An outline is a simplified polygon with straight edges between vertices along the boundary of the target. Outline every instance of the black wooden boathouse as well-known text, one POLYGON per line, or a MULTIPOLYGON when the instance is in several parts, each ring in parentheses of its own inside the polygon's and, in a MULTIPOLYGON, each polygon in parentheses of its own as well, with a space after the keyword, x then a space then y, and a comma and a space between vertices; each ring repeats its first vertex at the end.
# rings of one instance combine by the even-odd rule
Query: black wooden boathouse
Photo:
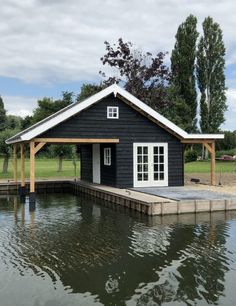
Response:
MULTIPOLYGON (((147 186, 180 186, 184 184, 184 144, 189 143, 203 143, 211 154, 211 180, 214 185, 215 153, 215 140, 225 137, 220 134, 188 134, 177 126, 123 89, 116 85, 112 85, 82 102, 71 105, 7 140, 7 144, 21 145, 22 158, 24 159, 24 143, 30 143, 31 153, 31 164, 30 191, 34 193, 35 175, 34 163, 35 154, 47 143, 75 143, 81 146, 81 180, 123 188, 147 186)), ((22 173, 23 185, 25 180, 22 173)))

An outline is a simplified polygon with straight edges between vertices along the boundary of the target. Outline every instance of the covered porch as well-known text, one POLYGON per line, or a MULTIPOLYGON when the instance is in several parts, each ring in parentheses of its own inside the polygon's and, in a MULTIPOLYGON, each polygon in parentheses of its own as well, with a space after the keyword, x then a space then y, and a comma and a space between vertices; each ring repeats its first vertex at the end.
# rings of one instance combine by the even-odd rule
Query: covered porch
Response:
POLYGON ((13 144, 13 182, 17 184, 20 180, 20 187, 19 192, 21 195, 25 195, 26 177, 25 161, 26 157, 26 146, 29 146, 30 152, 30 166, 29 185, 30 183, 29 191, 30 201, 33 202, 35 201, 35 184, 36 180, 35 167, 35 159, 38 152, 47 144, 59 144, 57 145, 72 144, 82 145, 89 144, 93 145, 96 144, 115 144, 119 143, 119 139, 109 138, 34 138, 33 140, 27 141, 18 142, 13 144), (20 177, 17 176, 18 170, 18 166, 17 155, 20 150, 20 177))

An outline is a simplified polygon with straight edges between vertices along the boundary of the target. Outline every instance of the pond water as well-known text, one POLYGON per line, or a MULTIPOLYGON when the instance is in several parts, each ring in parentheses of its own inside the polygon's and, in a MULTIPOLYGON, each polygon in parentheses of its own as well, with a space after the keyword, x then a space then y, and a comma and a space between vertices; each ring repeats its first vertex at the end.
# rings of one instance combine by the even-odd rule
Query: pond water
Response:
POLYGON ((49 306, 92 305, 226 305, 235 305, 236 295, 236 212, 158 217, 148 217, 113 206, 108 207, 98 200, 66 194, 38 195, 35 211, 28 203, 21 204, 18 197, 0 197, 0 306, 49 306))

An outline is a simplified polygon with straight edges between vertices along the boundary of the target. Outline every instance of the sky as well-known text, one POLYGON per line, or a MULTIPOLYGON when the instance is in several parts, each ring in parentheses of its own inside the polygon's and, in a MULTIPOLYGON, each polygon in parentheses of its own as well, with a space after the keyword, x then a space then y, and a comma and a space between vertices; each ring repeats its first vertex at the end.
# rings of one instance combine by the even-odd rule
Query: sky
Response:
MULTIPOLYGON (((236 127, 236 22, 235 14, 236 10, 236 0, 128 0, 92 0, 88 1, 72 0, 1 0, 0 21, 0 36, 1 40, 0 57, 0 93, 3 98, 8 114, 24 116, 31 114, 33 109, 37 106, 37 100, 45 96, 55 98, 60 97, 61 93, 66 90, 79 93, 82 83, 99 83, 101 79, 98 72, 103 68, 100 58, 105 54, 104 40, 114 44, 121 37, 126 41, 130 41, 140 50, 153 52, 166 51, 170 54, 175 42, 175 35, 178 27, 190 13, 198 18, 198 29, 201 33, 201 25, 205 17, 210 16, 220 25, 223 31, 226 50, 226 77, 228 110, 226 114, 226 121, 221 128, 235 131, 236 127)), ((169 57, 167 57, 167 64, 169 64, 169 57)))

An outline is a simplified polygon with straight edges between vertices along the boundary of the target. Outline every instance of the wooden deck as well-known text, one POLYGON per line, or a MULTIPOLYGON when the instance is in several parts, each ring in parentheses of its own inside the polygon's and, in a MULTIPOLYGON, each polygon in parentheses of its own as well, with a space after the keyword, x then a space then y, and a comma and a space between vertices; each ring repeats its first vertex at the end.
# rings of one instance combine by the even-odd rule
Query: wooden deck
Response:
MULTIPOLYGON (((207 212, 223 211, 236 210, 236 197, 229 198, 196 200, 174 200, 138 191, 127 189, 122 189, 101 185, 84 182, 79 180, 75 181, 69 180, 59 180, 49 181, 45 180, 36 182, 36 191, 39 193, 62 192, 71 192, 75 194, 79 194, 83 193, 104 200, 105 203, 111 203, 122 206, 135 211, 152 216, 157 215, 163 215, 192 213, 207 212)), ((16 194, 20 185, 12 182, 8 182, 4 183, 0 183, 0 194, 16 194)), ((26 191, 29 192, 29 182, 26 182, 26 191)))

